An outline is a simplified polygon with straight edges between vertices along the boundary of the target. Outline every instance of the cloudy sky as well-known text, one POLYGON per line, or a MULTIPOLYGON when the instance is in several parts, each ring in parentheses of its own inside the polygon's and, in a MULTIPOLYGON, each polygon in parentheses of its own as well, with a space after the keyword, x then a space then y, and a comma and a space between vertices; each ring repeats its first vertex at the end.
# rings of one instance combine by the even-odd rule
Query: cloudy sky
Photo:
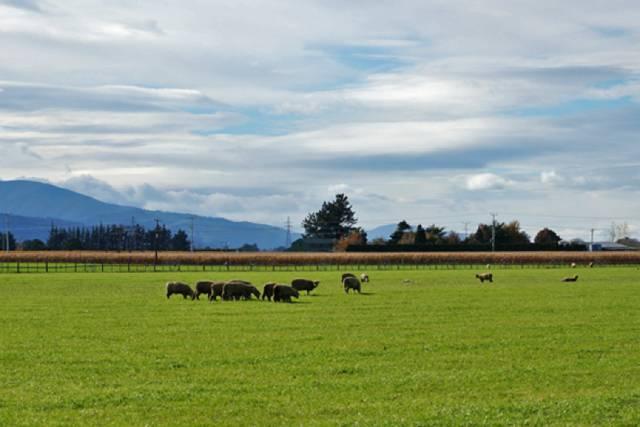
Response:
POLYGON ((42 179, 113 202, 282 225, 289 215, 295 223, 338 191, 350 195, 362 225, 369 227, 406 219, 412 223, 436 223, 458 230, 489 221, 489 212, 497 212, 499 221, 518 219, 528 231, 551 225, 567 237, 588 237, 590 228, 606 229, 612 221, 629 223, 635 235, 640 234, 640 3, 635 0, 515 1, 493 0, 400 0, 388 1, 282 0, 186 1, 0 0, 0 180, 28 177, 42 179))

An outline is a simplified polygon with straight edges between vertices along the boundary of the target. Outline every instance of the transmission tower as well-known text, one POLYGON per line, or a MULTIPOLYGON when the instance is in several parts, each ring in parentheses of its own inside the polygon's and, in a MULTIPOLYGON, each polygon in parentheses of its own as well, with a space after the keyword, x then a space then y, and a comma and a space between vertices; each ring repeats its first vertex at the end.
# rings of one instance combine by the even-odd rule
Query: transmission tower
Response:
POLYGON ((286 236, 285 247, 288 248, 291 246, 291 222, 290 217, 287 217, 286 226, 286 236))

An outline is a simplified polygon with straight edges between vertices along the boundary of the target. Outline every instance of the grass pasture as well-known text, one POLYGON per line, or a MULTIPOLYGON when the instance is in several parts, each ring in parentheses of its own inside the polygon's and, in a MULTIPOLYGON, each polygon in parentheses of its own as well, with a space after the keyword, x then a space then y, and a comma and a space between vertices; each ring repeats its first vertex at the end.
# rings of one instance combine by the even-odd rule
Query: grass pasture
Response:
POLYGON ((168 273, 111 273, 1 274, 0 283, 0 425, 417 425, 512 424, 565 425, 640 425, 640 271, 632 266, 588 269, 502 269, 495 272, 495 284, 478 284, 470 270, 374 271, 362 295, 345 295, 339 285, 340 272, 168 273), (289 281, 298 275, 322 280, 314 294, 289 305, 250 301, 212 303, 164 297, 164 281, 245 278, 259 285, 270 280, 289 281), (578 283, 559 283, 562 276, 580 274, 578 283))

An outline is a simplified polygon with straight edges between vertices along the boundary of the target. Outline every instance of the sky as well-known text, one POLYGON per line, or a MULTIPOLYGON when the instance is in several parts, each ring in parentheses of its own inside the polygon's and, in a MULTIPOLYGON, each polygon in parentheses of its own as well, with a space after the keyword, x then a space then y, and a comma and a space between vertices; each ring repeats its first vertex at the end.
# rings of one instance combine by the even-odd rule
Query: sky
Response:
POLYGON ((368 228, 405 219, 413 224, 438 224, 459 232, 490 220, 492 211, 503 222, 517 219, 530 234, 547 225, 564 237, 588 239, 591 227, 603 239, 612 223, 627 223, 633 236, 640 237, 640 2, 633 0, 500 1, 496 0, 348 0, 123 1, 0 0, 0 180, 23 178, 43 180, 111 202, 284 226, 287 216, 296 224, 339 191, 348 194, 361 225, 368 228))

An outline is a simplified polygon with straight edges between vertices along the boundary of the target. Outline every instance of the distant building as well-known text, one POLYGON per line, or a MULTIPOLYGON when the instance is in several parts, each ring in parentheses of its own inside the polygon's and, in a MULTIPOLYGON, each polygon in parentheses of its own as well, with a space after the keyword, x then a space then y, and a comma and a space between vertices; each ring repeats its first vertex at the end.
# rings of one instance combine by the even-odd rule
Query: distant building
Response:
POLYGON ((590 251, 634 251, 639 249, 632 247, 620 243, 608 242, 595 242, 590 245, 590 251))

